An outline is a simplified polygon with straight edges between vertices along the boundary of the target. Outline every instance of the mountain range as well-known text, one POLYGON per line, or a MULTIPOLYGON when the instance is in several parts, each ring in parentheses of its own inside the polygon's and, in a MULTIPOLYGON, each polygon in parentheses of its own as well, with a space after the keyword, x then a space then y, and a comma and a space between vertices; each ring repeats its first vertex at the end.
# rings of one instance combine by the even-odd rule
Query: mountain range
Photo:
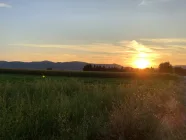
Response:
MULTIPOLYGON (((6 61, 0 61, 0 68, 15 69, 38 69, 43 70, 48 68, 52 68, 54 70, 83 70, 83 67, 88 64, 91 64, 89 63, 76 61, 68 62, 54 62, 48 61, 32 62, 26 62, 14 61, 10 62, 6 61)), ((122 67, 121 65, 115 64, 94 64, 92 65, 96 65, 108 67, 122 67)))
MULTIPOLYGON (((77 71, 83 70, 83 67, 88 64, 90 64, 99 66, 112 67, 116 67, 120 68, 124 66, 122 66, 117 64, 96 64, 84 62, 77 61, 65 62, 56 62, 46 61, 30 62, 13 61, 12 62, 4 61, 0 61, 0 68, 15 69, 38 69, 43 70, 48 68, 52 68, 54 70, 79 70, 77 71)), ((186 65, 176 65, 185 69, 186 69, 186 65)))

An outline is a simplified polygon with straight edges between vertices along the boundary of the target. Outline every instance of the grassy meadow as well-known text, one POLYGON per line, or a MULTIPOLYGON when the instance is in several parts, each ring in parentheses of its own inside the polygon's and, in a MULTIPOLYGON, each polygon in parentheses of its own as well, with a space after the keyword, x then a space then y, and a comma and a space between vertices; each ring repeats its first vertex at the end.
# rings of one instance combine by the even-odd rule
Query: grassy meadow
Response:
POLYGON ((175 79, 178 77, 174 75, 176 74, 163 73, 153 72, 135 71, 137 72, 117 72, 99 71, 71 71, 53 70, 43 70, 19 69, 4 69, 0 68, 0 74, 13 74, 26 75, 30 75, 34 76, 38 75, 38 76, 42 75, 49 76, 60 76, 69 77, 73 77, 96 78, 118 78, 131 79, 135 78, 146 79, 152 78, 165 79, 175 79))
POLYGON ((3 74, 0 74, 0 139, 3 140, 185 140, 186 136, 185 98, 184 94, 186 90, 184 83, 182 79, 168 79, 148 78, 127 79, 107 78, 103 79, 97 78, 80 78, 53 76, 54 77, 47 76, 43 79, 42 76, 3 74))

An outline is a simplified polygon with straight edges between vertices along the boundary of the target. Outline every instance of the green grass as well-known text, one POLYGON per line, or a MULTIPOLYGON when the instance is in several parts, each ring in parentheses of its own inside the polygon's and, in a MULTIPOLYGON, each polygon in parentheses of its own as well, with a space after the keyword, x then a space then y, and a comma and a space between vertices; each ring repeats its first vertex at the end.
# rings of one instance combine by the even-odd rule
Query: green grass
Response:
POLYGON ((186 136, 184 96, 185 86, 181 80, 143 79, 133 79, 129 80, 117 79, 75 78, 59 77, 50 77, 42 78, 42 76, 10 75, 0 75, 0 139, 5 140, 97 140, 180 140, 184 140, 186 136))
POLYGON ((175 79, 179 77, 173 74, 164 73, 160 73, 142 72, 107 72, 85 71, 64 71, 50 70, 52 71, 44 70, 36 70, 18 69, 0 69, 0 74, 13 74, 32 75, 37 76, 35 75, 42 76, 40 75, 51 76, 55 76, 72 77, 79 77, 104 78, 114 78, 131 79, 150 79, 148 78, 155 79, 155 78, 162 79, 175 79))

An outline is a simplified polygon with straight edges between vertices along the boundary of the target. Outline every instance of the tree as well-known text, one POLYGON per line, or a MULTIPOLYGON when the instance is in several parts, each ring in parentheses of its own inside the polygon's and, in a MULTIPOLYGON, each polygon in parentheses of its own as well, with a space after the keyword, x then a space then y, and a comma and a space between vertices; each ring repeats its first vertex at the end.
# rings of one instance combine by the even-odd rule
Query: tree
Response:
POLYGON ((52 70, 52 68, 47 68, 47 70, 52 70))
POLYGON ((122 65, 121 70, 122 73, 124 71, 124 67, 122 65))
POLYGON ((181 67, 175 67, 174 70, 175 73, 181 75, 185 76, 186 74, 186 69, 184 69, 181 67))
POLYGON ((173 72, 173 68, 171 64, 169 63, 171 62, 163 62, 165 63, 161 63, 159 66, 159 71, 165 73, 172 73, 173 72))
POLYGON ((84 66, 83 71, 92 71, 92 65, 90 64, 88 64, 84 66))

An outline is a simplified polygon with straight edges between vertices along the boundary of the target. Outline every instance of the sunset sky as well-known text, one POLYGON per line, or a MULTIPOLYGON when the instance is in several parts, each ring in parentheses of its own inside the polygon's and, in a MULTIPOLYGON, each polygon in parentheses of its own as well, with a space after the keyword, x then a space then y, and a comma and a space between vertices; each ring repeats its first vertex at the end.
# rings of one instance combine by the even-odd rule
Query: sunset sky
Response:
POLYGON ((149 62, 148 66, 157 66, 160 62, 169 61, 174 65, 186 65, 186 0, 0 0, 0 60, 13 61, 40 61, 47 60, 56 62, 73 61, 81 61, 93 63, 116 63, 125 66, 135 66, 137 61, 145 60, 149 62))

